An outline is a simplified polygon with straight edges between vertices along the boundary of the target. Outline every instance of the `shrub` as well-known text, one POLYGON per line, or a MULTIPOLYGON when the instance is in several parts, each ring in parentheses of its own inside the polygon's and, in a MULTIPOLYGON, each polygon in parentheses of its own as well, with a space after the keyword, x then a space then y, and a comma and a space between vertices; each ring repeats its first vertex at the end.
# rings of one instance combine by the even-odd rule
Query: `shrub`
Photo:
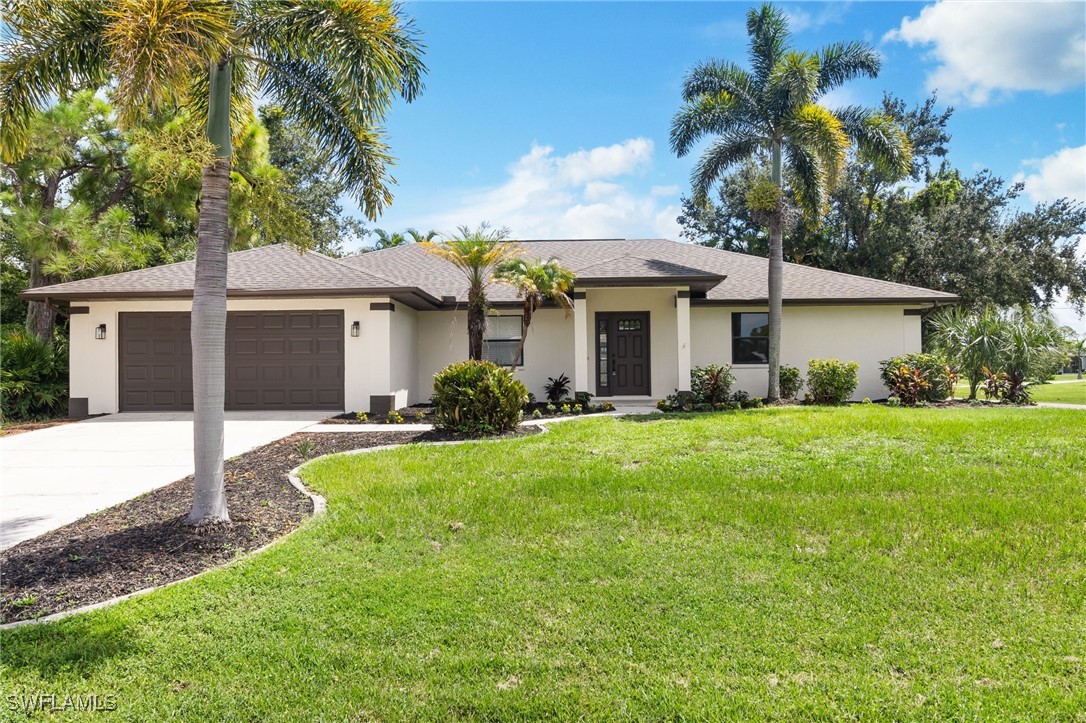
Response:
POLYGON ((807 383, 811 399, 815 404, 840 405, 850 399, 858 384, 858 364, 854 362, 845 362, 838 359, 812 359, 809 363, 807 383))
POLYGON ((1016 404, 1028 404, 1032 398, 1028 389, 1029 383, 1022 375, 1016 373, 994 372, 985 366, 981 368, 984 376, 984 391, 987 399, 1016 404))
POLYGON ((742 407, 749 404, 751 397, 746 391, 738 390, 731 396, 730 401, 740 407, 742 407))
POLYGON ((931 388, 924 371, 915 367, 911 367, 907 364, 903 364, 896 368, 891 368, 884 371, 884 378, 889 378, 887 384, 892 394, 903 406, 915 406, 924 399, 925 392, 931 388))
POLYGON ((703 367, 694 367, 691 371, 691 390, 694 405, 707 404, 714 408, 726 401, 735 380, 734 376, 731 372, 731 366, 708 365, 703 367))
POLYGON ((0 370, 0 414, 4 420, 29 420, 63 416, 66 412, 66 403, 68 396, 68 368, 67 347, 64 342, 58 342, 56 347, 41 341, 34 335, 24 330, 18 329, 6 332, 0 339, 0 356, 2 363, 0 370))
POLYGON ((568 394, 570 387, 570 380, 567 375, 563 373, 556 378, 552 377, 548 378, 547 383, 544 387, 545 392, 550 403, 557 404, 561 401, 564 396, 568 394))
POLYGON ((539 419, 543 416, 542 415, 541 411, 537 408, 532 413, 532 417, 535 419, 539 419))
POLYGON ((549 403, 546 405, 546 409, 549 414, 553 415, 557 413, 558 408, 554 403, 549 403))
POLYGON ((790 400, 795 398, 802 387, 804 382, 799 369, 795 367, 782 365, 779 371, 780 394, 782 399, 790 400))
POLYGON ((403 416, 396 410, 390 410, 387 414, 385 420, 386 424, 402 424, 404 420, 403 416))
POLYGON ((509 370, 487 361, 473 360, 450 365, 435 376, 433 397, 438 426, 454 431, 475 435, 499 433, 516 428, 520 422, 523 408, 529 398, 527 389, 509 370))
MULTIPOLYGON (((918 371, 926 383, 915 400, 936 403, 944 401, 953 394, 958 377, 957 370, 948 364, 945 358, 936 354, 913 353, 887 359, 880 363, 880 377, 891 393, 895 393, 895 378, 900 378, 902 367, 907 367, 915 376, 918 371)), ((904 405, 911 403, 902 398, 904 405)))
POLYGON ((585 408, 589 406, 593 397, 590 393, 586 392, 577 392, 574 397, 575 403, 580 405, 585 408))
POLYGON ((359 411, 356 414, 357 421, 360 423, 366 423, 368 420, 368 416, 366 412, 359 411))
POLYGON ((571 405, 567 403, 568 404, 562 404, 560 410, 562 414, 570 414, 571 412, 571 405))
POLYGON ((598 411, 603 412, 611 412, 615 411, 615 407, 613 403, 609 401, 605 401, 598 406, 598 411))

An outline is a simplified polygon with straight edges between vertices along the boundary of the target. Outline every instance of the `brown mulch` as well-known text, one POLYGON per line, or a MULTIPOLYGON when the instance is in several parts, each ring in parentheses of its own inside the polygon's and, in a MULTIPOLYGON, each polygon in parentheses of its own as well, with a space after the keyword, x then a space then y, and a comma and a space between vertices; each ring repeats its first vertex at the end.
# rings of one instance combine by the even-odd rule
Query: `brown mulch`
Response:
POLYGON ((0 431, 0 436, 8 436, 52 427, 80 421, 104 415, 91 415, 90 417, 74 418, 67 417, 37 421, 4 423, 0 431))
MULTIPOLYGON (((436 415, 432 406, 428 405, 416 405, 396 410, 404 420, 399 424, 424 424, 433 425, 436 421, 436 415)), ((357 412, 348 412, 321 420, 321 424, 358 424, 362 423, 381 424, 388 422, 385 415, 368 415, 365 422, 359 421, 357 412)))
POLYGON ((182 524, 191 506, 194 484, 191 476, 0 552, 0 623, 33 618, 87 605, 184 578, 225 563, 241 553, 255 550, 292 531, 313 511, 311 501, 290 485, 285 474, 304 461, 298 445, 303 442, 313 445, 306 452, 309 458, 341 451, 401 443, 449 440, 450 434, 423 432, 330 433, 296 434, 251 451, 224 463, 226 495, 232 523, 198 531, 182 524))

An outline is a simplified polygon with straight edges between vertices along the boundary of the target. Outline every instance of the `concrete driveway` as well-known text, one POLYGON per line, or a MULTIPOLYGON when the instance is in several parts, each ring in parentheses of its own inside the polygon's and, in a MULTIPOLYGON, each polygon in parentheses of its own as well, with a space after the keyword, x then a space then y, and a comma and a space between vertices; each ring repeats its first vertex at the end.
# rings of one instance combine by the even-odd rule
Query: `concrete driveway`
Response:
MULTIPOLYGON (((193 434, 191 413, 121 413, 0 438, 0 550, 182 478, 193 473, 193 434)), ((225 433, 225 455, 227 459, 305 428, 336 412, 228 412, 225 433)))

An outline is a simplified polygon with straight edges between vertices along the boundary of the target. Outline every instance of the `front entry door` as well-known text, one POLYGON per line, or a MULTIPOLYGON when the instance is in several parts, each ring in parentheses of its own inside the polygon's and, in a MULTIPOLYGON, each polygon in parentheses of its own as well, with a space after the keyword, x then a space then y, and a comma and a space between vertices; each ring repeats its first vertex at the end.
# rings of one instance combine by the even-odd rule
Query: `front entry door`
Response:
POLYGON ((651 395, 649 356, 649 314, 645 312, 598 312, 596 316, 597 372, 597 396, 647 396, 651 395))

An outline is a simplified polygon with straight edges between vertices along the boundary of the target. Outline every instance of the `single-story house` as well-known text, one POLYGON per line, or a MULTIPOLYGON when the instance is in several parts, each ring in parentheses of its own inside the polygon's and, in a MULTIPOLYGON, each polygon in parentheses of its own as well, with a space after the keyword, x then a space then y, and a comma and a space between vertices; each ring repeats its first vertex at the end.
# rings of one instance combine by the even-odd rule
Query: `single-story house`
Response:
MULTIPOLYGON (((228 409, 317 409, 378 412, 428 400, 434 373, 467 356, 466 281, 456 268, 417 245, 405 245, 340 259, 273 245, 229 254, 226 401, 228 409)), ((516 373, 539 399, 548 377, 569 376, 573 389, 606 399, 652 400, 688 388, 691 366, 731 363, 740 389, 763 396, 767 387, 767 259, 673 241, 605 239, 518 242, 528 257, 555 258, 577 274, 572 313, 547 307, 535 314, 516 373)), ((189 318, 195 262, 180 263, 37 288, 23 293, 26 298, 70 303, 70 390, 73 414, 181 410, 192 406, 189 318)), ((860 363, 856 398, 886 396, 877 371, 880 360, 921 349, 921 316, 935 306, 956 301, 953 294, 785 263, 781 361, 805 371, 810 358, 835 357, 860 363)), ((488 359, 510 364, 522 333, 520 302, 512 288, 494 283, 485 347, 488 359)))

